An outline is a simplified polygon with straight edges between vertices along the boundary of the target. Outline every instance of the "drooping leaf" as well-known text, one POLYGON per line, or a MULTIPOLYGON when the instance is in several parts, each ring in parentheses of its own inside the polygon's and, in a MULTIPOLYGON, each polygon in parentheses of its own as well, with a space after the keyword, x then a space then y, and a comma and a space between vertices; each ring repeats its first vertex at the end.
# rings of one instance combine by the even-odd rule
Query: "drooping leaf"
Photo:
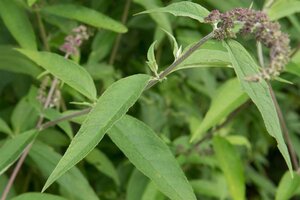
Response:
POLYGON ((36 50, 37 48, 36 40, 34 32, 31 24, 24 10, 18 6, 14 0, 1 0, 0 3, 0 14, 3 20, 3 21, 10 32, 20 45, 23 48, 32 50, 36 50))
MULTIPOLYGON (((65 190, 72 194, 72 199, 77 200, 97 200, 99 199, 89 184, 87 180, 78 168, 74 167, 63 176, 57 180, 58 184, 65 190)), ((57 153, 50 147, 40 142, 35 142, 29 154, 30 157, 34 162, 40 171, 43 177, 46 178, 50 175, 52 171, 61 158, 61 156, 57 153)))
POLYGON ((1 118, 0 119, 0 132, 6 133, 8 135, 12 136, 13 134, 13 133, 11 129, 5 121, 1 118))
POLYGON ((35 130, 31 130, 24 133, 22 133, 11 139, 8 139, 4 145, 0 148, 0 175, 4 173, 8 168, 10 166, 16 161, 23 151, 28 144, 33 140, 37 133, 35 130))
POLYGON ((45 52, 40 52, 21 49, 17 49, 20 52, 54 75, 73 88, 85 96, 92 100, 96 100, 96 89, 93 80, 87 71, 82 67, 76 63, 59 55, 53 53, 45 52))
POLYGON ((219 136, 215 136, 213 139, 213 147, 220 167, 224 174, 228 184, 229 190, 233 199, 236 200, 241 200, 245 199, 245 180, 243 168, 242 163, 239 157, 239 156, 232 145, 225 139, 219 136))
POLYGON ((191 200, 196 199, 194 193, 179 165, 166 144, 153 132, 154 131, 140 121, 129 116, 125 116, 117 122, 111 129, 108 134, 112 140, 123 152, 134 165, 138 169, 153 181, 159 190, 171 199, 174 200, 183 200, 187 199, 191 200))
POLYGON ((44 194, 40 193, 36 193, 33 192, 29 193, 25 193, 11 199, 12 200, 66 200, 68 199, 55 195, 50 194, 42 193, 44 194))
POLYGON ((282 1, 278 1, 274 3, 271 7, 271 8, 268 9, 268 13, 269 17, 273 20, 277 20, 284 17, 291 15, 297 12, 300 12, 300 1, 296 0, 286 0, 282 1))
POLYGON ((113 164, 110 160, 104 153, 99 150, 95 148, 95 149, 90 152, 85 159, 86 161, 94 166, 101 172, 105 174, 114 180, 114 181, 119 187, 120 183, 120 182, 117 171, 113 164))
POLYGON ((137 100, 146 86, 150 78, 148 75, 138 74, 140 75, 134 75, 120 80, 111 85, 102 95, 98 100, 94 108, 92 109, 83 123, 80 129, 72 141, 66 152, 48 179, 43 189, 44 190, 50 186, 55 181, 92 151, 95 146, 100 142, 104 135, 113 125, 116 121, 120 119, 137 100))
POLYGON ((288 200, 292 198, 295 194, 300 185, 300 177, 298 173, 294 172, 293 171, 294 175, 293 178, 289 172, 286 172, 280 181, 279 185, 276 192, 276 200, 288 200))
POLYGON ((61 4, 59 5, 47 6, 42 9, 42 11, 51 14, 58 16, 64 17, 69 19, 73 19, 92 26, 109 30, 121 33, 123 33, 127 32, 127 28, 124 25, 117 21, 95 10, 85 7, 79 5, 67 4, 61 4))
POLYGON ((200 21, 198 22, 203 22, 205 17, 209 14, 209 11, 200 5, 196 3, 185 1, 181 2, 175 3, 169 5, 165 7, 152 9, 144 11, 138 14, 153 13, 160 12, 164 13, 168 13, 178 16, 188 17, 200 21))
POLYGON ((278 148, 285 160, 289 169, 292 173, 292 167, 290 157, 285 143, 282 135, 281 128, 275 106, 270 93, 268 84, 263 80, 258 83, 245 81, 245 77, 258 73, 258 67, 252 58, 242 45, 235 41, 229 40, 226 46, 230 55, 234 69, 241 84, 243 89, 249 96, 256 106, 260 112, 264 121, 267 130, 270 135, 275 138, 278 144, 278 148))
POLYGON ((213 99, 209 109, 201 123, 199 125, 196 131, 193 135, 192 140, 198 140, 202 138, 203 136, 207 131, 209 129, 217 124, 224 118, 241 105, 248 100, 248 96, 247 95, 242 89, 240 85, 238 80, 235 78, 228 81, 221 86, 218 90, 215 96, 213 99))
POLYGON ((3 70, 12 72, 16 73, 20 73, 29 75, 35 78, 35 77, 39 75, 42 71, 36 64, 15 50, 8 46, 0 46, 0 69, 3 70))

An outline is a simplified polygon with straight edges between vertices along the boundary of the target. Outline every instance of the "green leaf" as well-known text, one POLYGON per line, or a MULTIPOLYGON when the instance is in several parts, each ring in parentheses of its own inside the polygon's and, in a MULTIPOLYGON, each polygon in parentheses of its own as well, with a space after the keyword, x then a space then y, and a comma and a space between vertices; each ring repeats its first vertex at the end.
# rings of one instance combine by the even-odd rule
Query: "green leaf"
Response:
POLYGON ((282 135, 281 128, 275 106, 270 94, 269 87, 265 80, 263 80, 259 83, 245 81, 245 78, 251 75, 258 73, 258 67, 252 58, 242 45, 235 41, 229 40, 226 46, 232 60, 232 63, 239 80, 242 87, 257 107, 261 114, 265 124, 267 130, 270 135, 275 138, 278 144, 278 148, 286 161, 287 165, 292 173, 292 167, 290 157, 285 143, 282 135))
POLYGON ((251 150, 251 144, 247 138, 241 135, 229 135, 225 137, 231 144, 235 145, 246 146, 244 147, 248 148, 248 150, 251 150))
POLYGON ((161 194, 163 193, 160 193, 156 186, 153 182, 149 182, 145 190, 141 199, 142 200, 165 200, 165 197, 161 194))
POLYGON ((50 194, 43 193, 45 194, 30 192, 32 193, 25 193, 11 199, 12 200, 42 200, 40 199, 45 200, 68 200, 62 197, 50 194))
POLYGON ((206 180, 200 179, 202 180, 196 180, 190 181, 191 184, 195 192, 195 193, 204 195, 209 197, 213 197, 219 199, 226 199, 225 197, 227 192, 226 181, 225 183, 225 179, 222 175, 223 179, 221 180, 213 180, 215 181, 206 180))
POLYGON ((287 65, 286 70, 287 72, 291 73, 300 77, 300 64, 294 63, 295 62, 291 62, 287 65))
POLYGON ((42 71, 36 64, 23 55, 19 53, 19 52, 8 46, 0 46, 0 69, 3 70, 18 73, 26 74, 31 76, 34 78, 39 75, 42 71))
POLYGON ((295 194, 300 185, 300 177, 298 173, 294 172, 293 171, 294 176, 292 178, 290 172, 286 172, 280 181, 279 185, 276 192, 276 200, 288 200, 292 198, 295 194))
POLYGON ((146 62, 148 65, 151 71, 157 76, 158 76, 157 72, 158 68, 158 66, 156 62, 154 50, 155 49, 155 45, 157 41, 154 41, 149 48, 147 53, 147 57, 148 61, 146 62))
POLYGON ((126 192, 126 200, 141 200, 143 194, 145 189, 149 182, 149 179, 143 174, 139 171, 135 169, 134 170, 131 175, 127 185, 126 192))
MULTIPOLYGON (((47 109, 45 110, 44 110, 43 114, 46 116, 44 117, 51 120, 55 120, 59 118, 63 117, 62 113, 61 113, 58 111, 54 109, 47 109)), ((73 131, 71 126, 67 121, 63 121, 57 124, 57 126, 58 126, 67 134, 70 139, 74 138, 73 137, 73 131)))
POLYGON ((295 13, 300 12, 300 1, 296 0, 286 0, 282 1, 279 1, 275 2, 267 12, 271 20, 277 20, 284 17, 291 15, 295 13))
POLYGON ((96 105, 90 112, 62 158, 48 179, 43 189, 43 191, 51 185, 56 180, 81 160, 89 153, 90 153, 101 140, 105 134, 113 125, 116 121, 120 119, 137 100, 146 86, 150 78, 148 75, 139 74, 124 78, 111 85, 102 95, 98 100, 96 105))
POLYGON ((8 139, 5 143, 0 149, 0 175, 4 173, 8 168, 10 166, 16 161, 23 151, 28 144, 33 140, 37 133, 35 130, 31 130, 24 133, 20 134, 15 137, 11 139, 8 139))
POLYGON ((29 7, 33 7, 31 6, 36 3, 38 0, 27 0, 27 3, 29 7))
POLYGON ((123 152, 126 156, 135 166, 139 170, 152 180, 160 191, 173 200, 195 200, 196 198, 191 187, 188 182, 182 170, 168 147, 150 128, 140 121, 129 116, 124 116, 121 120, 116 123, 111 129, 108 134, 112 140, 123 152))
POLYGON ((40 52, 21 49, 17 49, 20 52, 54 75, 73 88, 85 96, 92 100, 96 100, 96 89, 93 80, 87 71, 82 67, 76 63, 59 55, 53 53, 45 52, 40 52))
POLYGON ((113 164, 105 154, 96 148, 92 150, 85 159, 86 161, 94 166, 101 172, 113 179, 116 184, 116 185, 120 186, 120 182, 117 171, 113 164))
POLYGON ((249 99, 247 95, 242 89, 240 85, 238 80, 235 78, 230 80, 229 80, 225 83, 218 89, 216 94, 212 101, 211 105, 207 113, 195 132, 192 137, 192 141, 198 140, 202 138, 207 131, 208 130, 219 123, 222 120, 237 108, 249 99))
POLYGON ((225 139, 219 136, 215 136, 213 139, 213 147, 220 167, 224 174, 228 184, 231 195, 234 200, 241 200, 245 199, 245 180, 242 163, 239 157, 239 156, 233 146, 225 139))
MULTIPOLYGON (((99 199, 89 184, 87 180, 78 168, 74 167, 63 176, 59 179, 57 181, 60 187, 65 190, 72 194, 72 198, 67 199, 86 200, 97 200, 99 199)), ((30 157, 36 165, 44 178, 48 177, 51 173, 54 168, 61 158, 61 156, 48 146, 40 142, 35 142, 29 154, 30 157)))
MULTIPOLYGON (((170 21, 168 17, 165 13, 149 13, 150 17, 154 20, 159 27, 164 29, 171 33, 172 33, 172 26, 170 21)), ((135 3, 139 4, 147 10, 154 9, 156 9, 162 6, 162 5, 161 1, 153 0, 134 0, 135 3)), ((159 45, 163 38, 163 35, 159 35, 159 33, 163 33, 160 29, 156 29, 155 35, 154 37, 158 42, 159 45)))
POLYGON ((34 108, 28 101, 27 97, 25 97, 21 99, 15 107, 12 113, 11 118, 11 123, 15 134, 18 134, 29 129, 30 129, 35 126, 36 121, 38 117, 38 114, 34 108))
POLYGON ((34 32, 31 24, 26 14, 23 9, 19 7, 14 0, 1 0, 0 3, 0 14, 2 18, 4 23, 10 32, 20 45, 23 48, 32 50, 36 50, 37 48, 36 40, 34 32))
POLYGON ((196 3, 184 1, 185 2, 180 2, 171 4, 165 7, 152 9, 138 13, 140 14, 153 13, 160 12, 174 14, 172 15, 179 16, 188 17, 200 21, 198 22, 203 22, 205 17, 209 14, 209 11, 203 7, 196 3))
POLYGON ((228 53, 225 51, 220 50, 216 49, 198 49, 190 56, 184 61, 179 65, 177 66, 175 70, 187 69, 191 68, 204 67, 229 67, 231 64, 228 53))
POLYGON ((8 135, 12 136, 13 134, 13 133, 11 129, 5 121, 1 118, 0 119, 0 132, 6 133, 8 135))
POLYGON ((127 32, 127 28, 124 25, 117 21, 95 10, 85 7, 79 5, 67 4, 59 4, 61 5, 56 5, 44 7, 42 11, 47 13, 62 17, 79 21, 86 24, 99 28, 101 28, 113 31, 120 33, 124 33, 127 32))

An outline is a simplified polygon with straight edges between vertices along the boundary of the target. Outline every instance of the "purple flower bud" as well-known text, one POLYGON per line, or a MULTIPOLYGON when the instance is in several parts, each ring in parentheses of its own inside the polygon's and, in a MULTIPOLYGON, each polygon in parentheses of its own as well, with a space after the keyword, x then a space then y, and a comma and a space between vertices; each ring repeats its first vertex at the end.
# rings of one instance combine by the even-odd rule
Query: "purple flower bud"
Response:
POLYGON ((257 11, 249 9, 241 8, 236 8, 232 10, 221 14, 218 10, 214 10, 205 18, 205 22, 212 24, 215 28, 215 24, 218 23, 214 31, 214 38, 221 40, 228 38, 235 38, 237 33, 232 30, 236 24, 242 24, 243 26, 239 31, 243 36, 253 34, 256 40, 260 42, 267 47, 270 48, 270 55, 269 53, 270 60, 269 67, 264 69, 258 74, 247 78, 248 81, 258 81, 262 79, 268 80, 277 76, 282 71, 289 60, 290 47, 289 44, 289 39, 288 35, 281 32, 279 23, 270 21, 265 13, 261 11, 257 11))

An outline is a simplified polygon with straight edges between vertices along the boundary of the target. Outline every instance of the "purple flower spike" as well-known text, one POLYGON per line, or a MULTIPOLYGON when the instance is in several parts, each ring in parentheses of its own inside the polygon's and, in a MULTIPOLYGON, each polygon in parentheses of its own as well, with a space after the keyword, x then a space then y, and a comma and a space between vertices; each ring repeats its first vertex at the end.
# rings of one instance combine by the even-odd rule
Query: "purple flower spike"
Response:
POLYGON ((227 38, 235 38, 237 33, 232 30, 236 24, 242 24, 242 27, 239 31, 240 34, 244 36, 249 34, 253 34, 256 40, 260 42, 267 47, 270 48, 270 62, 268 68, 263 69, 260 73, 251 77, 247 77, 247 81, 259 81, 262 79, 269 80, 279 75, 281 71, 283 71, 285 65, 288 63, 289 59, 290 48, 289 44, 290 40, 287 34, 281 32, 279 23, 270 21, 266 14, 261 11, 257 11, 250 9, 241 8, 237 8, 230 11, 221 14, 218 10, 214 10, 205 18, 205 22, 211 24, 215 27, 214 34, 214 38, 220 40, 227 38))
POLYGON ((81 25, 73 29, 71 34, 65 37, 65 41, 63 45, 60 48, 60 50, 66 53, 66 55, 77 55, 78 53, 78 49, 81 45, 84 40, 88 40, 89 36, 88 32, 87 31, 87 27, 83 25, 81 25))

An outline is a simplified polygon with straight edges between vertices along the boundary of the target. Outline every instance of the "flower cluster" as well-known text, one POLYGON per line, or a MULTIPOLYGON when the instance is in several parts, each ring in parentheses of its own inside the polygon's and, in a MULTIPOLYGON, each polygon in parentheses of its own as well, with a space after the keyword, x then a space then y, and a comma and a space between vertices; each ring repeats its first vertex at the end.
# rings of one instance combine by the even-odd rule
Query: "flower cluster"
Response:
POLYGON ((234 28, 241 26, 238 32, 244 36, 250 34, 255 35, 256 40, 260 42, 268 48, 270 49, 270 60, 269 67, 262 69, 260 73, 256 75, 247 78, 247 80, 252 81, 259 81, 262 79, 269 80, 279 75, 279 73, 283 70, 289 59, 290 48, 289 43, 290 42, 287 34, 281 32, 279 23, 270 21, 266 14, 261 11, 257 11, 250 9, 241 8, 237 8, 230 11, 221 14, 218 10, 214 10, 205 18, 205 22, 214 25, 215 28, 214 33, 214 38, 221 40, 228 38, 235 38, 237 32, 234 28))
POLYGON ((65 42, 64 43, 60 48, 61 51, 65 52, 67 56, 72 55, 77 55, 78 53, 78 49, 81 45, 83 41, 88 39, 89 37, 86 26, 82 25, 80 25, 72 30, 72 33, 65 38, 65 42))

